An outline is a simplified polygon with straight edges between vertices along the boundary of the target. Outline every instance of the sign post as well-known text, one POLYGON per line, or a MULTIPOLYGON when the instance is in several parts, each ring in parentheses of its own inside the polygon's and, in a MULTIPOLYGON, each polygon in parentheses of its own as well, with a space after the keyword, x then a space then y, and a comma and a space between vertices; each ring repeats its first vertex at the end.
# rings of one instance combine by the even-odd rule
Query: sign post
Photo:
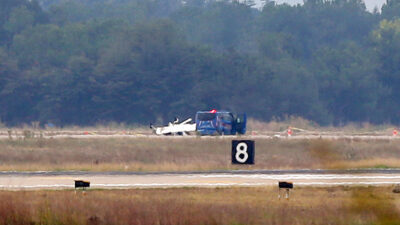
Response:
POLYGON ((279 190, 278 197, 280 200, 281 196, 281 189, 285 189, 286 191, 286 199, 289 199, 290 192, 289 194, 290 189, 293 189, 293 183, 289 182, 280 182, 282 181, 278 182, 278 189, 279 187, 278 192, 279 190))

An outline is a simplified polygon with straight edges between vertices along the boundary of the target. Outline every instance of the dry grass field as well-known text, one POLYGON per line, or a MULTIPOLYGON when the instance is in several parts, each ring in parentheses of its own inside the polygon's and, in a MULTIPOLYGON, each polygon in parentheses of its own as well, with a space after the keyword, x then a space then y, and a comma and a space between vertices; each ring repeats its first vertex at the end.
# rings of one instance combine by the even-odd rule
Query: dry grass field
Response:
POLYGON ((134 224, 158 225, 201 224, 217 225, 262 224, 290 225, 303 224, 344 224, 374 224, 379 225, 400 224, 400 195, 392 193, 392 188, 388 187, 372 188, 367 187, 305 188, 295 188, 289 200, 277 198, 277 191, 274 187, 267 188, 237 188, 199 189, 190 188, 176 189, 91 190, 85 193, 70 191, 54 191, 0 192, 0 224, 14 225, 53 224, 86 224, 90 225, 111 224, 119 224, 123 225, 134 224))
POLYGON ((196 171, 242 169, 301 169, 308 168, 313 169, 320 168, 331 169, 354 168, 379 168, 400 167, 400 140, 344 140, 302 140, 280 139, 256 139, 256 148, 255 165, 249 166, 235 166, 231 164, 231 139, 215 137, 206 138, 156 137, 139 137, 137 138, 104 138, 76 139, 72 138, 50 139, 43 139, 39 138, 11 140, 4 139, 0 141, 0 170, 70 170, 105 171, 196 171))

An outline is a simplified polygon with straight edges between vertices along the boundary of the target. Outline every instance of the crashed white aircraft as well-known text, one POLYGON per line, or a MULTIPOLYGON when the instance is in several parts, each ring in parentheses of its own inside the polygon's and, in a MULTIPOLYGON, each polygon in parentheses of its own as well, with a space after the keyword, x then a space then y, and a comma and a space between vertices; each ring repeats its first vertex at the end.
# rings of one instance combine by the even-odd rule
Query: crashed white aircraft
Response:
POLYGON ((189 118, 184 121, 180 123, 179 124, 179 119, 176 118, 174 122, 169 122, 167 126, 159 127, 155 127, 151 124, 150 126, 157 135, 188 135, 188 134, 196 131, 196 124, 194 123, 190 123, 193 119, 189 118))

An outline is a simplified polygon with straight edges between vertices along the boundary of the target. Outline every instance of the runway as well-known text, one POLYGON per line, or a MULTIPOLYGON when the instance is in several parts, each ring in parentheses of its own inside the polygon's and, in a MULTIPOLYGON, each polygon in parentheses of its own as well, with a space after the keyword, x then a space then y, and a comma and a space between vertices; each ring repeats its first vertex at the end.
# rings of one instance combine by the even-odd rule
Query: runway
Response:
POLYGON ((266 170, 244 171, 229 171, 195 172, 165 173, 166 172, 150 173, 124 172, 81 172, 77 171, 61 172, 47 172, 43 171, 33 172, 0 172, 0 189, 5 190, 26 190, 49 189, 74 189, 74 180, 86 180, 91 182, 91 188, 102 189, 143 188, 169 188, 192 187, 251 187, 272 186, 277 185, 278 181, 286 181, 293 182, 295 187, 304 186, 376 186, 400 184, 400 170, 394 169, 380 169, 374 170, 369 170, 266 170))

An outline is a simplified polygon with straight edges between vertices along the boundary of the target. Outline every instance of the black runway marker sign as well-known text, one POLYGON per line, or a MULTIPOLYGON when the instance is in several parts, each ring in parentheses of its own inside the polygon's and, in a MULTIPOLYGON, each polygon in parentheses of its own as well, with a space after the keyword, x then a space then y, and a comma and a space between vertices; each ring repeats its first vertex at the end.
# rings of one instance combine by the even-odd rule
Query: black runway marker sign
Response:
POLYGON ((88 181, 79 180, 75 180, 75 189, 80 188, 81 188, 85 189, 90 187, 90 182, 88 181))
POLYGON ((232 140, 232 164, 254 164, 255 150, 255 142, 252 140, 232 140))
POLYGON ((293 183, 289 182, 279 182, 278 185, 279 188, 289 189, 293 189, 293 183))

